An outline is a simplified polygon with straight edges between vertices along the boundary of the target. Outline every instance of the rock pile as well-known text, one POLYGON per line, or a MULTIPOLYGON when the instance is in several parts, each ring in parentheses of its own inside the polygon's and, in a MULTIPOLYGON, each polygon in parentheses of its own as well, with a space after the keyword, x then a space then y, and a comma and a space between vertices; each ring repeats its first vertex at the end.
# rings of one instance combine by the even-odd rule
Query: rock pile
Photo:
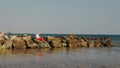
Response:
POLYGON ((93 39, 89 38, 83 38, 79 37, 74 34, 72 34, 69 36, 62 36, 54 37, 50 36, 44 37, 45 41, 43 42, 40 41, 31 36, 26 35, 26 34, 22 36, 14 36, 16 35, 12 36, 8 36, 4 35, 1 33, 0 34, 0 48, 10 49, 17 48, 15 49, 19 48, 18 49, 35 48, 55 48, 68 47, 72 47, 70 48, 77 47, 111 47, 113 46, 112 41, 112 39, 110 38, 93 38, 95 39, 91 38, 93 39))

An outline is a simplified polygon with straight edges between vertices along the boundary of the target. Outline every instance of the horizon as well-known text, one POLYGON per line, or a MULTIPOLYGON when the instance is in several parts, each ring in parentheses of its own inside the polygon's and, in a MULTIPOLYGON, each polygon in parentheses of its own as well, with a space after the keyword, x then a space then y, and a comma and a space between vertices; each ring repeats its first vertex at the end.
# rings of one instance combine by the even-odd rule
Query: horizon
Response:
MULTIPOLYGON (((85 34, 79 33, 40 33, 40 35, 43 34, 69 34, 82 35, 120 35, 120 34, 89 34, 85 33, 87 34, 83 33, 85 34)), ((25 33, 27 32, 24 33, 20 32, 22 33, 18 32, 17 33, 13 32, 3 32, 6 34, 37 34, 35 33, 25 33)))
POLYGON ((72 34, 70 33, 79 34, 105 34, 120 35, 120 13, 120 7, 119 9, 120 4, 120 0, 33 0, 35 1, 29 0, 19 0, 21 1, 13 0, 1 0, 0 3, 0 31, 3 32, 23 33, 35 33, 60 34, 72 34))

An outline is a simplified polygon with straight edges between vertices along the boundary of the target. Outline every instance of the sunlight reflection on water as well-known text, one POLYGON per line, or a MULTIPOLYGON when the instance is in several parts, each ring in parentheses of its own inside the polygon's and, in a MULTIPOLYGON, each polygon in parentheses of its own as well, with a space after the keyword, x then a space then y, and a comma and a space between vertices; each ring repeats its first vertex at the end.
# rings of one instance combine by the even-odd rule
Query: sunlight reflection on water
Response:
POLYGON ((4 50, 0 51, 0 68, 119 68, 120 66, 120 47, 113 47, 111 48, 53 48, 49 49, 51 48, 34 49, 20 49, 8 50, 4 50))

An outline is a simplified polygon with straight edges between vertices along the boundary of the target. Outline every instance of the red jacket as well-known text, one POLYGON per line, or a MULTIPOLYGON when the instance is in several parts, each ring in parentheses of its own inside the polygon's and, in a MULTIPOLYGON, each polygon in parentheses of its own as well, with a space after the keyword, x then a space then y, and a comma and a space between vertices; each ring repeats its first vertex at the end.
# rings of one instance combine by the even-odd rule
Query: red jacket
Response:
POLYGON ((41 38, 38 38, 36 39, 42 42, 46 41, 43 39, 45 38, 39 37, 41 38))

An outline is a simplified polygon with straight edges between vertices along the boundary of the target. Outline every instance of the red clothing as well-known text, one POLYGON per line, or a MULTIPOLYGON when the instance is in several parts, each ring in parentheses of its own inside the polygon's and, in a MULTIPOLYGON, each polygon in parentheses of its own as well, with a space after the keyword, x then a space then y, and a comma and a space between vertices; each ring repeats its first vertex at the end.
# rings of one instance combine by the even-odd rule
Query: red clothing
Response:
POLYGON ((38 38, 36 39, 42 42, 46 41, 43 39, 45 38, 39 37, 41 38, 38 38))

